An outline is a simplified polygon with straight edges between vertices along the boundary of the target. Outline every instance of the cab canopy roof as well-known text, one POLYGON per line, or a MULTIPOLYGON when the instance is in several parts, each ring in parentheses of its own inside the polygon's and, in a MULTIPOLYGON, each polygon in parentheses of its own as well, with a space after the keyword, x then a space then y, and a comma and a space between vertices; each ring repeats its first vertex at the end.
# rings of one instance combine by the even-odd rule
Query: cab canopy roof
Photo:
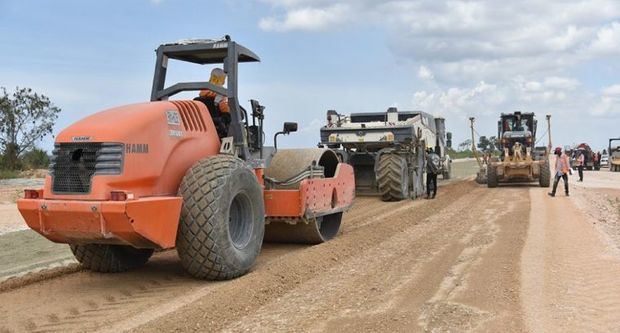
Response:
POLYGON ((511 113, 501 113, 501 117, 503 118, 508 117, 513 117, 518 115, 527 117, 531 117, 535 116, 535 113, 533 112, 527 112, 515 111, 511 113))
POLYGON ((187 39, 178 41, 173 43, 163 44, 157 49, 157 53, 161 52, 169 58, 199 64, 210 64, 223 63, 228 54, 229 47, 233 45, 238 55, 237 62, 257 62, 261 60, 256 54, 245 47, 231 40, 229 36, 225 36, 224 38, 216 40, 210 39, 187 39))

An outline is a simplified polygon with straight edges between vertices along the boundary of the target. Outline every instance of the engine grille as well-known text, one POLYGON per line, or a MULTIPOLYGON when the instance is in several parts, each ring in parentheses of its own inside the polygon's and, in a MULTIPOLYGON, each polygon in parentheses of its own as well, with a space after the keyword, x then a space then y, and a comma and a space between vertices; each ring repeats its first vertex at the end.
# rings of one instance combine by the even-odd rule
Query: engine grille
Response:
POLYGON ((93 175, 112 175, 121 174, 122 170, 123 152, 123 144, 117 143, 60 143, 55 145, 52 156, 50 167, 50 173, 52 177, 52 189, 54 193, 77 194, 85 194, 90 193, 92 180, 93 175))

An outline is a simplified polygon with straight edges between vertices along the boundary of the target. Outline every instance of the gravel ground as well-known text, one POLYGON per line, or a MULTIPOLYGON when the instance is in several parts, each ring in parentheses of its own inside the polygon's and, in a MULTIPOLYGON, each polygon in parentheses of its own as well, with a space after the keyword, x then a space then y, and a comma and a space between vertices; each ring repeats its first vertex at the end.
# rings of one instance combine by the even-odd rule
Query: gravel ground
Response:
MULTIPOLYGON (((47 332, 120 331, 157 332, 272 332, 276 331, 319 332, 598 332, 617 332, 620 319, 620 256, 615 245, 613 222, 618 193, 608 181, 616 181, 616 175, 589 172, 584 183, 572 184, 571 197, 548 198, 546 188, 522 184, 489 189, 472 181, 454 180, 442 184, 437 199, 386 203, 372 197, 358 197, 351 211, 345 215, 341 232, 334 240, 316 246, 265 244, 255 268, 248 274, 232 281, 209 282, 193 279, 184 272, 174 251, 158 252, 145 267, 121 274, 99 274, 81 270, 74 265, 70 269, 52 274, 44 272, 13 278, 0 285, 0 332, 43 331, 47 332)), ((50 254, 35 251, 44 245, 31 245, 25 230, 4 247, 0 256, 8 266, 18 266, 27 258, 44 258, 50 254)))

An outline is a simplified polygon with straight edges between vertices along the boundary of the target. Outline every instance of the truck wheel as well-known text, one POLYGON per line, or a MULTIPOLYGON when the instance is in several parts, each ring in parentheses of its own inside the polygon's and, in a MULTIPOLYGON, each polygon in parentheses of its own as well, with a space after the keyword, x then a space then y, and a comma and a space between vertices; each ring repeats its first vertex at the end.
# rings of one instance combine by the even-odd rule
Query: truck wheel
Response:
POLYGON ((496 167, 488 165, 487 170, 487 187, 490 188, 494 188, 498 186, 498 182, 497 171, 496 167))
POLYGON ((409 195, 409 177, 407 163, 404 157, 396 154, 383 154, 380 157, 376 178, 377 176, 378 189, 381 195, 383 201, 398 201, 407 198, 409 195))
POLYGON ((540 187, 548 187, 550 186, 550 182, 551 176, 549 163, 550 162, 546 161, 540 165, 539 183, 540 187))
POLYGON ((114 273, 126 271, 130 269, 138 267, 145 264, 153 254, 153 249, 138 249, 131 246, 121 245, 97 244, 87 244, 83 245, 75 244, 70 244, 70 247, 75 257, 82 265, 85 268, 92 271, 107 273, 114 273))
POLYGON ((262 190, 253 171, 240 159, 227 155, 218 155, 203 159, 190 168, 183 178, 178 194, 183 197, 183 202, 176 244, 178 253, 184 268, 194 277, 212 280, 223 280, 230 279, 243 275, 252 268, 261 249, 265 229, 264 208, 262 190))

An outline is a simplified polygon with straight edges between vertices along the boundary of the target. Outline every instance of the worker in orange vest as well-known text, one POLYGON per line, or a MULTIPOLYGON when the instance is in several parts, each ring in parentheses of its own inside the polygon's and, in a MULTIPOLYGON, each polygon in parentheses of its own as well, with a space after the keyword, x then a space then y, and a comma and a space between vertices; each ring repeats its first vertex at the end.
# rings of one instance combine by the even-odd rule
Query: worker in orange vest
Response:
POLYGON ((577 165, 578 169, 579 179, 578 181, 583 182, 583 171, 585 163, 585 151, 581 151, 578 157, 577 158, 577 165))
MULTIPOLYGON (((193 99, 202 102, 206 105, 208 109, 217 131, 220 138, 227 136, 228 126, 231 120, 228 102, 228 98, 208 89, 200 90, 199 97, 193 99)), ((226 74, 221 68, 214 68, 211 72, 209 83, 222 88, 226 80, 226 74)))
POLYGON ((569 159, 565 152, 564 154, 561 148, 557 147, 554 151, 554 155, 556 155, 554 178, 554 181, 552 191, 548 193, 549 196, 554 197, 556 192, 557 186, 559 182, 560 178, 564 181, 565 192, 566 196, 569 196, 568 178, 568 174, 572 172, 570 166, 569 159))

